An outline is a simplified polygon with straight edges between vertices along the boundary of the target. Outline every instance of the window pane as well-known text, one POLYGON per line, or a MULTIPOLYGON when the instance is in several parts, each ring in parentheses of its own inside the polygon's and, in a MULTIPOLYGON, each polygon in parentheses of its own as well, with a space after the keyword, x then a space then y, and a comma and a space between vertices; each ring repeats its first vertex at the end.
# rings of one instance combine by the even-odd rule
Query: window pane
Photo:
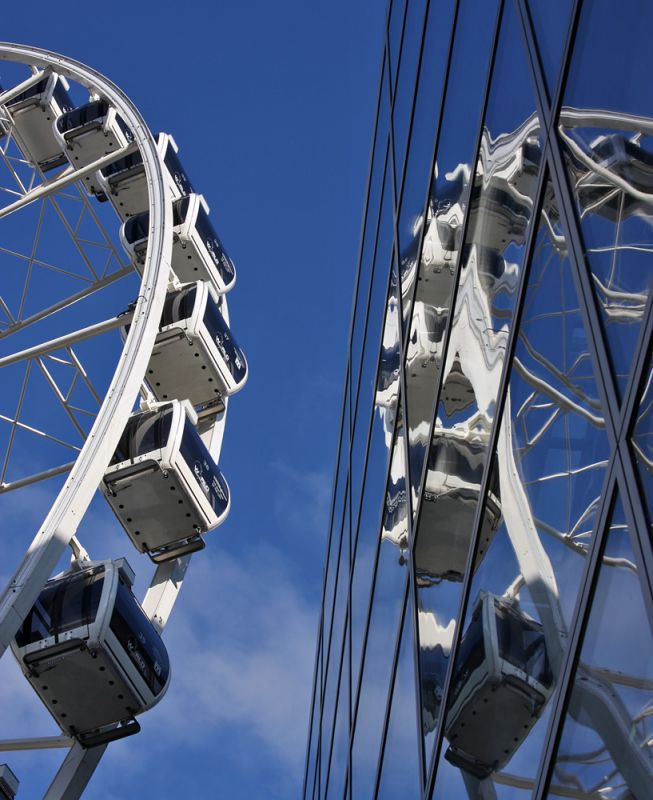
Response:
POLYGON ((396 187, 400 187, 415 89, 417 69, 420 51, 425 11, 425 0, 412 0, 408 4, 406 16, 404 36, 392 113, 394 152, 395 175, 396 187))
POLYGON ((421 797, 419 752, 419 744, 417 738, 414 649, 412 614, 411 603, 406 608, 394 687, 378 795, 381 800, 408 800, 421 797))
POLYGON ((393 648, 400 622, 401 611, 408 571, 404 553, 407 542, 403 419, 400 410, 397 421, 398 429, 393 451, 386 490, 380 546, 370 626, 360 686, 360 695, 355 727, 352 760, 352 785, 353 797, 372 797, 392 663, 393 648))
POLYGON ((590 0, 584 3, 558 128, 570 182, 574 195, 597 304, 606 338, 618 390, 622 395, 629 375, 651 282, 650 262, 653 251, 653 211, 650 200, 653 177, 653 89, 647 77, 653 67, 653 56, 649 33, 653 24, 653 6, 632 0, 621 3, 616 14, 614 4, 603 0, 590 0), (605 52, 637 53, 637 58, 606 59, 605 52))
POLYGON ((463 250, 451 335, 442 370, 443 381, 430 448, 414 550, 420 622, 420 654, 423 677, 422 694, 423 724, 427 753, 432 750, 442 691, 441 678, 445 674, 460 601, 460 594, 487 451, 522 268, 540 164, 539 123, 514 6, 509 2, 505 7, 480 151, 471 194, 470 218, 463 250))
POLYGON ((610 528, 574 680, 573 687, 549 788, 549 797, 568 797, 571 789, 579 796, 607 798, 611 800, 628 797, 644 800, 653 796, 653 759, 650 751, 653 732, 651 710, 651 689, 653 685, 653 639, 638 572, 621 503, 617 501, 610 528))
POLYGON ((572 0, 558 0, 553 13, 551 5, 547 0, 528 0, 527 4, 534 31, 538 51, 542 65, 550 101, 555 91, 561 67, 563 52, 571 21, 572 0))
POLYGON ((377 380, 378 387, 373 406, 368 459, 364 478, 365 482, 357 538, 355 542, 352 588, 352 633, 353 683, 357 684, 364 625, 367 617, 372 571, 378 544, 378 534, 386 480, 388 460, 394 430, 397 398, 399 390, 399 364, 396 281, 391 281, 390 294, 387 304, 383 340, 386 345, 391 344, 383 349, 377 380))
MULTIPOLYGON (((448 87, 445 102, 435 168, 425 219, 421 218, 423 211, 421 197, 416 202, 412 192, 411 161, 409 167, 399 230, 402 261, 402 281, 406 285, 419 267, 406 359, 407 403, 410 461, 410 480, 414 508, 425 455, 442 359, 443 336, 449 317, 453 279, 460 249, 461 228, 466 208, 464 201, 468 186, 496 16, 496 3, 485 0, 463 0, 458 13, 448 87), (426 228, 419 264, 417 250, 423 224, 426 228)), ((437 38, 427 38, 425 56, 427 66, 436 48, 445 49, 443 30, 448 35, 449 20, 446 11, 443 16, 436 13, 437 38)), ((431 2, 430 17, 440 4, 431 2)), ((433 36, 430 19, 428 37, 433 36)), ((424 161, 423 169, 430 170, 424 161)))
POLYGON ((646 507, 648 512, 649 523, 653 526, 653 352, 649 357, 644 377, 644 383, 632 438, 632 446, 635 456, 646 507))
MULTIPOLYGON (((389 103, 389 92, 386 66, 380 92, 379 112, 370 178, 369 196, 365 224, 360 270, 355 301, 354 321, 352 334, 351 355, 353 385, 357 385, 364 344, 365 329, 370 299, 370 289, 376 261, 377 241, 380 237, 381 251, 385 253, 385 244, 388 234, 386 230, 388 226, 387 217, 392 215, 391 187, 387 187, 387 198, 383 199, 386 191, 385 182, 390 183, 390 179, 386 177, 386 159, 388 159, 389 103), (384 209, 379 208, 383 200, 384 209)), ((389 263, 381 262, 381 269, 389 270, 389 263)))

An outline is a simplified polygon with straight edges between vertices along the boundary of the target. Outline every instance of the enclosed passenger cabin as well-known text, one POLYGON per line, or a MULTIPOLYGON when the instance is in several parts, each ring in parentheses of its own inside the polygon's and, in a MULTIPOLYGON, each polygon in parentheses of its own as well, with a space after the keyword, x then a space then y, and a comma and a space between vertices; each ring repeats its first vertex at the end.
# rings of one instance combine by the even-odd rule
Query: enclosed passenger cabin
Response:
POLYGON ((68 84, 65 78, 54 73, 50 73, 39 81, 9 101, 5 106, 13 120, 13 137, 26 159, 37 165, 43 172, 67 164, 64 148, 53 130, 53 122, 61 115, 72 111, 74 105, 68 93, 68 84))
MULTIPOLYGON (((462 581, 465 574, 468 555, 474 532, 474 523, 488 444, 487 436, 478 431, 458 430, 444 430, 435 428, 429 453, 418 535, 415 546, 415 567, 417 580, 424 586, 441 580, 462 581)), ((499 496, 498 469, 492 469, 482 520, 482 526, 474 566, 475 570, 487 551, 501 519, 501 510, 499 496)))
POLYGON ((117 561, 92 562, 86 569, 66 573, 47 582, 34 606, 28 613, 16 635, 12 649, 25 675, 62 730, 88 747, 137 732, 140 728, 134 717, 160 701, 168 686, 170 671, 168 655, 161 639, 132 592, 133 572, 123 558, 117 561))
POLYGON ((146 375, 147 381, 153 393, 159 401, 182 397, 188 399, 194 407, 201 406, 238 392, 245 384, 248 374, 247 362, 244 353, 237 343, 220 309, 221 299, 207 282, 197 282, 167 294, 159 330, 146 375))
MULTIPOLYGON (((54 125, 54 132, 60 146, 71 164, 77 168, 85 167, 102 157, 125 147, 133 141, 133 134, 113 107, 104 100, 95 100, 57 117, 54 125)), ((96 173, 91 173, 82 179, 89 194, 102 195, 102 190, 96 173)))
POLYGON ((450 743, 444 757, 453 764, 482 779, 509 761, 541 714, 553 688, 553 678, 548 658, 542 626, 506 600, 489 593, 481 593, 475 605, 471 620, 461 640, 452 682, 451 699, 446 719, 445 735, 450 743))
MULTIPOLYGON (((103 193, 111 202, 122 220, 148 210, 148 187, 141 154, 137 151, 114 162, 98 172, 97 178, 103 193)), ((165 133, 159 133, 157 137, 157 148, 162 158, 165 168, 164 173, 167 179, 173 201, 194 192, 193 187, 178 157, 178 148, 173 137, 165 133)))
POLYGON ((230 505, 229 488, 221 472, 211 457, 196 428, 197 416, 188 401, 174 400, 153 410, 135 413, 130 417, 101 485, 102 490, 113 510, 137 549, 148 554, 156 564, 202 549, 204 544, 201 534, 219 525, 227 516, 230 505))
MULTIPOLYGON (((188 283, 198 281, 209 281, 219 294, 229 291, 235 283, 236 274, 234 265, 224 249, 212 225, 208 215, 208 207, 202 195, 192 194, 183 197, 173 203, 173 237, 172 268, 180 283, 188 283)), ((123 245, 138 269, 144 263, 149 233, 149 213, 145 212, 129 218, 122 226, 120 235, 123 245)))

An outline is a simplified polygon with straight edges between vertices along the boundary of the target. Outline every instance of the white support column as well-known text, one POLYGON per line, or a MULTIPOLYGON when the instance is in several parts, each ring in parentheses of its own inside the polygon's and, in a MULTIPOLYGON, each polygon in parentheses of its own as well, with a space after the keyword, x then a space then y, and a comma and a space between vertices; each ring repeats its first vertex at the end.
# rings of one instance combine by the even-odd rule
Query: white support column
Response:
POLYGON ((142 608, 160 634, 166 625, 171 612, 182 585, 190 560, 190 555, 158 565, 142 604, 142 608))
POLYGON ((107 747, 107 744, 92 748, 85 749, 77 742, 71 749, 63 762, 49 788, 44 796, 44 800, 78 800, 81 796, 107 747))

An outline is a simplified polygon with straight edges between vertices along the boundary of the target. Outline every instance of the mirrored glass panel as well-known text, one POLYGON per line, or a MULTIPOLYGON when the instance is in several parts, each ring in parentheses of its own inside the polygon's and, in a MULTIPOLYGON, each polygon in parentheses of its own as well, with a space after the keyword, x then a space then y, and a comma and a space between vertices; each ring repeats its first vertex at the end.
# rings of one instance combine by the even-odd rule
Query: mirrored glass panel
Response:
POLYGON ((373 792, 386 704, 390 683, 394 644, 400 624, 403 601, 407 581, 408 569, 406 558, 407 534, 406 494, 403 417, 400 409, 397 419, 397 433, 392 452, 384 502, 375 580, 373 590, 371 615, 359 689, 360 696, 355 714, 355 727, 352 754, 352 791, 354 797, 373 797, 373 792))
POLYGON ((448 697, 443 754, 437 778, 450 788, 476 778, 510 798, 521 796, 508 788, 511 784, 533 786, 545 736, 552 694, 558 682, 590 542, 601 504, 609 450, 588 344, 551 183, 545 189, 502 420, 485 501, 468 607, 448 697))
POLYGON ((349 496, 347 493, 342 520, 342 534, 340 545, 338 567, 336 577, 336 590, 334 602, 331 629, 325 626, 324 633, 325 663, 324 684, 324 699, 321 729, 321 779, 323 788, 328 778, 332 736, 340 681, 344 642, 343 638, 346 632, 346 612, 349 581, 349 554, 350 550, 349 529, 349 496))
POLYGON ((562 733, 550 781, 548 797, 598 797, 613 800, 628 798, 638 800, 653 797, 653 755, 650 750, 653 739, 653 640, 650 617, 643 597, 641 581, 621 503, 617 501, 602 560, 562 733))
POLYGON ((380 800, 416 800, 421 797, 419 752, 416 697, 412 607, 408 602, 405 614, 396 674, 391 703, 390 715, 381 771, 379 789, 377 796, 380 800))
POLYGON ((373 401, 386 407, 393 422, 398 388, 399 362, 399 342, 397 300, 397 277, 392 252, 393 232, 393 213, 390 180, 387 176, 379 234, 375 256, 374 274, 370 293, 367 324, 364 332, 363 355, 360 383, 352 393, 355 412, 355 425, 352 446, 352 463, 351 467, 353 507, 357 514, 362 480, 362 473, 366 451, 370 419, 370 409, 373 401), (379 375, 379 352, 381 346, 381 363, 379 375), (380 391, 383 396, 381 400, 378 396, 380 391))
POLYGON ((640 484, 648 514, 649 524, 653 526, 653 354, 651 354, 646 368, 642 390, 631 442, 640 478, 640 484))
POLYGON ((329 762, 328 781, 326 787, 326 797, 342 798, 346 775, 349 738, 349 705, 350 701, 349 684, 349 672, 348 665, 349 655, 348 636, 347 638, 342 657, 342 662, 340 666, 339 685, 337 695, 337 712, 329 762))
MULTIPOLYGON (((449 78, 435 165, 425 217, 423 203, 426 187, 413 182, 413 161, 409 161, 399 227, 401 254, 402 289, 407 297, 411 297, 413 284, 417 280, 406 358, 407 404, 410 462, 410 482, 413 499, 413 512, 428 443, 436 391, 441 367, 443 340, 449 314, 454 276, 460 250, 463 219, 465 214, 476 139, 496 16, 496 3, 483 0, 462 0, 458 13, 449 78), (419 251, 422 234, 424 239, 421 255, 419 251)), ((447 4, 431 3, 424 56, 427 66, 433 59, 433 67, 422 66, 420 81, 430 75, 429 69, 445 70, 444 56, 436 57, 436 51, 446 53, 450 9, 447 4)), ((438 83, 433 98, 418 98, 418 104, 439 103, 438 83)), ((406 303, 404 313, 411 311, 406 303)))
MULTIPOLYGON (((384 78, 380 90, 378 118, 370 177, 369 194, 366 212, 360 268, 356 292, 351 348, 351 373, 353 377, 352 385, 357 385, 365 341, 365 333, 368 309, 374 295, 370 288, 377 260, 378 242, 381 241, 381 251, 385 252, 385 241, 387 240, 388 216, 390 221, 389 231, 392 236, 392 217, 393 213, 391 187, 385 185, 391 183, 391 179, 386 170, 386 161, 389 161, 389 88, 387 74, 387 65, 384 64, 384 78)), ((384 265, 387 274, 389 263, 384 265)))
POLYGON ((388 59, 390 70, 392 92, 395 92, 398 65, 403 33, 404 19, 406 11, 406 0, 391 0, 388 23, 388 41, 389 55, 388 59))
MULTIPOLYGON (((351 607, 352 629, 353 682, 356 686, 360 659, 363 631, 367 613, 373 564, 376 556, 381 513, 386 482, 388 459, 393 437, 399 388, 399 342, 396 284, 396 279, 391 283, 386 305, 386 313, 382 338, 383 345, 378 363, 377 384, 369 434, 369 451, 365 467, 363 496, 357 528, 358 534, 354 537, 352 592, 351 607)), ((355 438, 353 459, 358 446, 355 438)), ((361 405, 362 412, 369 405, 369 397, 367 405, 361 405)), ((374 351, 378 358, 378 347, 374 351)))
POLYGON ((653 25, 653 6, 632 0, 626 0, 615 14, 615 5, 605 0, 592 0, 584 3, 558 127, 570 184, 575 198, 585 251, 618 391, 623 395, 636 347, 642 318, 652 279, 650 265, 653 249, 653 91, 650 82, 641 78, 653 69, 653 49, 650 45, 650 31, 653 25), (607 53, 638 52, 638 59, 606 58, 607 53))
POLYGON ((536 41, 537 48, 544 74, 549 99, 552 100, 562 66, 562 61, 564 49, 571 23, 571 13, 573 5, 573 0, 557 0, 554 11, 548 0, 527 0, 528 9, 536 41))
POLYGON ((425 18, 426 0, 412 0, 407 5, 404 35, 392 113, 394 152, 395 178, 396 186, 400 187, 404 164, 410 122, 411 118, 423 29, 425 18))
POLYGON ((442 682, 447 666, 477 506, 498 393, 521 274, 541 159, 540 131, 514 7, 510 2, 505 9, 480 151, 473 178, 469 224, 461 254, 461 265, 450 339, 442 370, 443 380, 429 451, 414 550, 415 572, 417 583, 422 683, 422 723, 428 753, 431 749, 442 698, 442 682))

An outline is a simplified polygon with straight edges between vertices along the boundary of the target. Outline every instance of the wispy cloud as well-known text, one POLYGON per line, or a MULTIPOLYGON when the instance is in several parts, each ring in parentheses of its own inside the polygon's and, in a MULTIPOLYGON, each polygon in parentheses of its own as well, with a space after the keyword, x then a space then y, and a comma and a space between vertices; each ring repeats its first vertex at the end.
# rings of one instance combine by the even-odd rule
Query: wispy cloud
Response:
MULTIPOLYGON (((245 762, 254 750, 275 764, 276 779, 282 781, 293 796, 301 782, 305 749, 316 631, 316 605, 309 605, 293 583, 280 550, 266 545, 254 548, 245 563, 229 556, 207 555, 191 564, 183 594, 163 638, 172 656, 173 681, 165 700, 143 721, 146 728, 155 725, 158 733, 156 746, 164 750, 176 742, 193 747, 212 740, 228 742, 245 736, 248 752, 240 754, 245 762)), ((127 742, 113 745, 107 758, 128 770, 140 767, 127 742)), ((238 752, 228 746, 216 748, 219 758, 238 759, 238 752)))

